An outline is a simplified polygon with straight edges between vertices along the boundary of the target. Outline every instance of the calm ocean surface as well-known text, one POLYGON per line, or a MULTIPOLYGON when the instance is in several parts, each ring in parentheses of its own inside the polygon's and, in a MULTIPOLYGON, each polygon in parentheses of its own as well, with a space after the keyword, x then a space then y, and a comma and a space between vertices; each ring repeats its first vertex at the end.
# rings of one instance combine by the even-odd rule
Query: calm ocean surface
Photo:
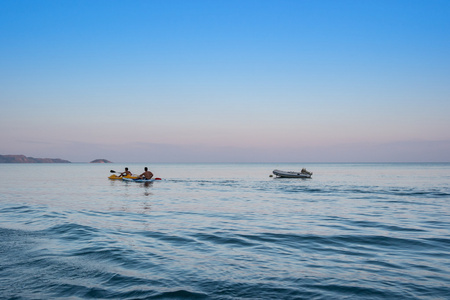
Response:
POLYGON ((450 299, 450 164, 95 164, 0 164, 0 299, 331 299, 450 299), (162 181, 148 184, 107 180, 111 170, 122 171, 126 165, 134 173, 141 173, 146 165, 162 181), (312 179, 277 179, 268 177, 273 169, 299 170, 304 167, 315 173, 312 179))

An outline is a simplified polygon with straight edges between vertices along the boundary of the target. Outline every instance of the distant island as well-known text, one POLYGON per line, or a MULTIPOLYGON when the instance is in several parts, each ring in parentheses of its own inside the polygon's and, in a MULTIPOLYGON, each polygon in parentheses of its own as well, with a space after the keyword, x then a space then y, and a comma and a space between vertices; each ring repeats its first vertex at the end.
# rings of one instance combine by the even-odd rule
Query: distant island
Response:
POLYGON ((39 158, 27 157, 24 155, 0 155, 0 163, 71 163, 70 161, 57 158, 56 159, 50 158, 39 158))
POLYGON ((96 159, 90 162, 91 163, 112 163, 111 161, 104 159, 96 159))

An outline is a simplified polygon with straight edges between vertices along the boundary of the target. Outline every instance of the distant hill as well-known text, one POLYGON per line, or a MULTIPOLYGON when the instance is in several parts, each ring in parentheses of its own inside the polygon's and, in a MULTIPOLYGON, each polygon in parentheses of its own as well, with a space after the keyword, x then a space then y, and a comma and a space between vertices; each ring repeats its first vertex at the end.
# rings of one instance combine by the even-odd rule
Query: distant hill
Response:
POLYGON ((23 155, 0 155, 0 163, 71 163, 70 161, 57 158, 58 159, 46 158, 39 158, 27 157, 23 155))
POLYGON ((112 162, 105 159, 96 159, 90 162, 91 163, 112 163, 112 162))

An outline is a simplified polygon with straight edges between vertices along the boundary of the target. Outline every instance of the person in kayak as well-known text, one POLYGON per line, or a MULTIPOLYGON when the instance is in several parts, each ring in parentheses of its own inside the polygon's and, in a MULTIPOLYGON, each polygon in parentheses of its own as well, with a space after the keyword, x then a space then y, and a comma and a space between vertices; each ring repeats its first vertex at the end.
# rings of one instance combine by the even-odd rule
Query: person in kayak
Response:
POLYGON ((141 179, 146 179, 148 180, 152 178, 153 177, 153 173, 147 170, 149 169, 146 167, 144 169, 144 173, 143 173, 138 177, 141 179))
POLYGON ((125 176, 129 175, 132 176, 132 173, 127 169, 129 168, 125 167, 125 171, 120 174, 120 176, 125 176))

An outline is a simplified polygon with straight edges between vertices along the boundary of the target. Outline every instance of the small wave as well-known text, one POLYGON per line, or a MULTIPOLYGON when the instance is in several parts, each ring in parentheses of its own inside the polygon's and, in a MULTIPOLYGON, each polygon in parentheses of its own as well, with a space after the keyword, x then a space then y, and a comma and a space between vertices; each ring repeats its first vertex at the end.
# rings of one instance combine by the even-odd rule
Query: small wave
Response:
POLYGON ((195 239, 188 236, 183 236, 177 235, 173 233, 167 233, 155 231, 145 231, 143 232, 137 232, 136 234, 141 237, 148 241, 149 238, 155 241, 168 243, 180 247, 191 247, 196 246, 197 242, 195 239))
POLYGON ((282 187, 278 187, 277 190, 286 193, 295 193, 316 194, 329 194, 336 193, 337 190, 333 189, 323 188, 316 188, 305 186, 284 186, 282 187))
POLYGON ((203 299, 208 298, 208 295, 204 293, 198 292, 193 292, 188 290, 182 289, 178 290, 162 292, 161 292, 156 295, 148 297, 148 299, 203 299))
POLYGON ((426 230, 418 228, 406 227, 402 227, 394 225, 389 225, 378 222, 368 221, 357 220, 347 219, 343 219, 341 216, 340 221, 346 220, 345 221, 348 225, 352 225, 358 228, 372 228, 381 230, 385 230, 388 232, 426 232, 426 230))
POLYGON ((333 241, 348 245, 362 245, 379 248, 398 249, 408 249, 412 248, 416 250, 429 250, 429 245, 426 241, 417 239, 413 239, 399 238, 390 236, 372 235, 344 235, 342 236, 334 236, 327 238, 333 241))
POLYGON ((82 225, 74 223, 65 223, 63 224, 59 224, 49 228, 45 230, 47 233, 55 235, 62 239, 71 240, 82 240, 91 239, 99 233, 99 229, 90 226, 82 225))
POLYGON ((414 197, 433 198, 445 198, 450 197, 450 193, 434 190, 423 190, 407 189, 403 190, 397 189, 392 189, 384 192, 385 194, 389 194, 399 196, 410 196, 414 197))
POLYGON ((34 206, 23 205, 19 206, 15 206, 5 207, 1 209, 0 208, 0 213, 5 214, 14 214, 15 216, 26 215, 31 215, 41 213, 46 211, 46 207, 42 206, 34 206))
POLYGON ((328 299, 326 298, 333 299, 342 297, 347 298, 354 297, 360 299, 401 299, 402 295, 393 292, 386 289, 382 290, 378 288, 364 287, 353 285, 348 285, 328 284, 319 284, 305 285, 305 287, 314 290, 319 291, 323 298, 328 299))
POLYGON ((247 247, 252 247, 258 245, 255 243, 250 241, 247 237, 243 236, 235 235, 230 236, 230 235, 226 233, 222 233, 216 232, 214 234, 202 233, 198 233, 194 235, 194 237, 200 239, 198 240, 210 242, 214 244, 230 246, 247 247))
POLYGON ((443 250, 447 257, 450 257, 450 253, 448 253, 446 252, 449 248, 450 250, 450 238, 426 238, 423 240, 430 244, 430 249, 439 250, 443 250))

